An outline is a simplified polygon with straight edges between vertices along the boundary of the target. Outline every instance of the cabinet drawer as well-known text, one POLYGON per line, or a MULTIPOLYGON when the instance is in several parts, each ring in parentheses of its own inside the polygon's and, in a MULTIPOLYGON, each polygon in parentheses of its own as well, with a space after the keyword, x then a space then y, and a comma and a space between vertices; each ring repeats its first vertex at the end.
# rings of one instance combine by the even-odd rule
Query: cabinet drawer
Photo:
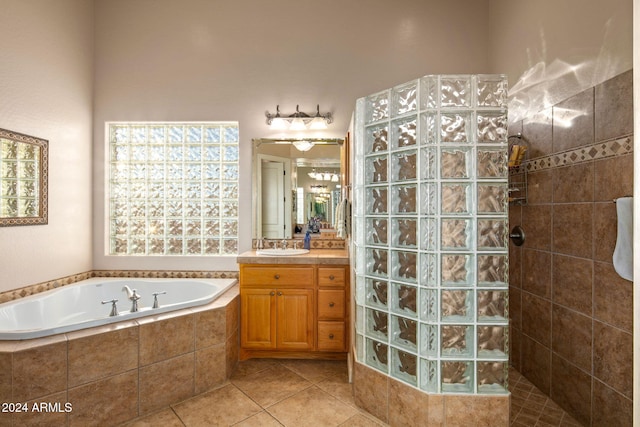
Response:
POLYGON ((313 287, 313 282, 314 272, 312 267, 250 267, 244 267, 241 271, 241 285, 261 285, 273 286, 292 285, 306 287, 313 287))
POLYGON ((320 289, 318 292, 318 319, 332 319, 343 320, 345 316, 345 294, 344 290, 336 290, 320 289))
POLYGON ((321 321, 318 324, 318 350, 323 351, 345 351, 345 322, 321 321))
POLYGON ((322 287, 323 286, 337 286, 344 287, 346 280, 346 275, 345 268, 341 267, 334 268, 324 267, 320 267, 318 270, 318 285, 322 287))

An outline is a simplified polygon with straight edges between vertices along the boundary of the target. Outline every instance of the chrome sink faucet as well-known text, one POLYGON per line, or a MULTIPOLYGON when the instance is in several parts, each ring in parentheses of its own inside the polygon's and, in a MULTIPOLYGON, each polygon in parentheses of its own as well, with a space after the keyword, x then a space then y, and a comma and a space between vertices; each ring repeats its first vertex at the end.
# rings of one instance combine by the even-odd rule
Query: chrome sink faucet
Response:
POLYGON ((285 239, 283 239, 281 243, 283 251, 284 250, 286 250, 288 245, 288 241, 285 239))
POLYGON ((141 299, 141 296, 137 294, 137 290, 135 289, 132 290, 126 285, 121 289, 126 292, 127 296, 128 299, 132 301, 132 306, 130 311, 133 312, 138 312, 138 300, 141 299))

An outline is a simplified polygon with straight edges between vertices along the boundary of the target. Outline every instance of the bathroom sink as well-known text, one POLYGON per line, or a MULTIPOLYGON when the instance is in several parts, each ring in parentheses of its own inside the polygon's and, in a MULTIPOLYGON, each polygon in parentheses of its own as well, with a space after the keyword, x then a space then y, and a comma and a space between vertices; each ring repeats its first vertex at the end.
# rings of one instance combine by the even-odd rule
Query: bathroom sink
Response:
POLYGON ((272 249, 260 249, 256 251, 257 255, 278 256, 288 256, 301 255, 309 253, 309 249, 297 249, 293 248, 283 249, 276 249, 270 248, 272 249))

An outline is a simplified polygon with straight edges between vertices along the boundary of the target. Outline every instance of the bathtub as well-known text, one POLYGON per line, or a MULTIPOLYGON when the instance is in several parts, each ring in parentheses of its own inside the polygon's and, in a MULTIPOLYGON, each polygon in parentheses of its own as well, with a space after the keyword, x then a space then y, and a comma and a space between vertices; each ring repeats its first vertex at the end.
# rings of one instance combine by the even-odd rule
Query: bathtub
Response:
POLYGON ((91 278, 77 283, 8 302, 0 304, 0 340, 22 340, 43 337, 176 310, 207 304, 213 301, 236 283, 237 279, 172 279, 150 278, 91 278), (138 302, 138 312, 131 312, 131 303, 123 289, 124 285, 136 289, 141 298, 138 302), (110 316, 112 303, 102 304, 102 301, 109 301, 117 298, 118 316, 110 316), (158 296, 159 308, 152 308, 155 292, 167 292, 158 296))

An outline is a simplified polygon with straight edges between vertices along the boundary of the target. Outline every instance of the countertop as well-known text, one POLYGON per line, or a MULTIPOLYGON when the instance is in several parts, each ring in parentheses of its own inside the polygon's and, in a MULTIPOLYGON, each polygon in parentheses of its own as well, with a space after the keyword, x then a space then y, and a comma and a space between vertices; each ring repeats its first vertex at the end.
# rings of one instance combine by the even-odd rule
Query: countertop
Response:
POLYGON ((238 264, 318 264, 349 265, 349 253, 347 249, 312 249, 308 254, 289 256, 273 256, 257 255, 256 250, 250 250, 238 255, 237 260, 238 264))

